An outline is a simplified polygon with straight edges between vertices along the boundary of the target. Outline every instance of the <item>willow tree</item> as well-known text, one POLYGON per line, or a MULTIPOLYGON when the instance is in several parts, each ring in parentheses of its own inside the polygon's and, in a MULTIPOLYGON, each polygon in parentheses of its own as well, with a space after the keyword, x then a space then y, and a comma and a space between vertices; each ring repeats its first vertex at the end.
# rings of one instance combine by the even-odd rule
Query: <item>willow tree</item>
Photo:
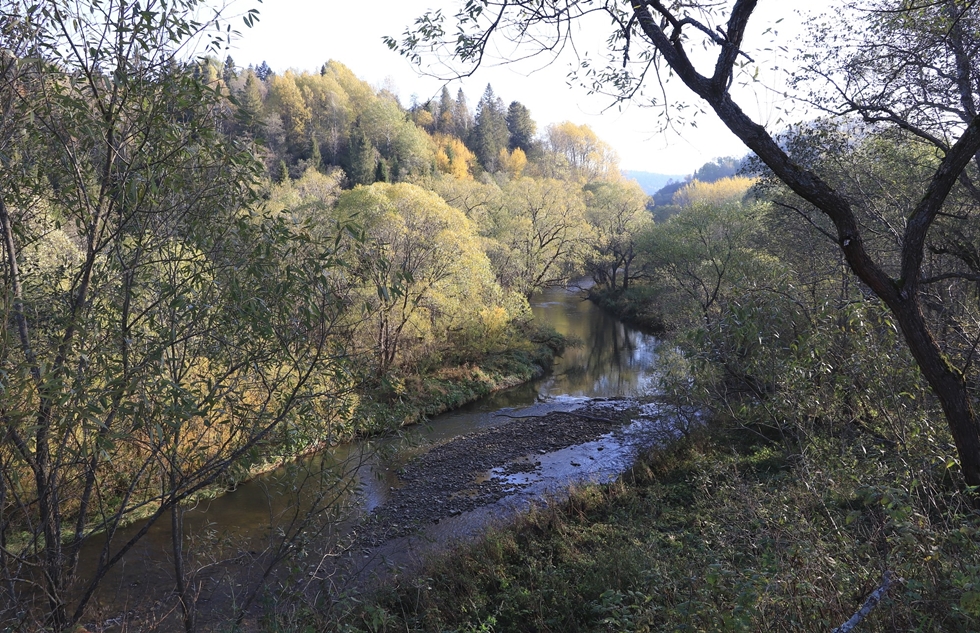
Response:
MULTIPOLYGON (((965 481, 972 486, 980 485, 980 426, 970 385, 976 381, 973 353, 961 358, 948 355, 937 341, 938 327, 924 315, 924 287, 938 279, 960 284, 974 283, 980 278, 962 259, 949 261, 947 270, 925 274, 922 266, 929 248, 943 249, 930 241, 941 233, 936 226, 948 222, 973 223, 976 203, 952 220, 943 209, 954 190, 962 190, 976 199, 980 144, 980 119, 977 115, 980 8, 974 3, 950 0, 925 3, 914 0, 874 0, 844 3, 840 18, 827 25, 809 25, 827 36, 815 40, 811 56, 803 62, 795 84, 768 87, 780 93, 811 86, 820 106, 837 115, 851 114, 882 128, 896 128, 932 147, 938 158, 900 229, 897 264, 869 249, 858 203, 807 165, 791 157, 763 124, 753 119, 740 104, 732 87, 757 77, 756 57, 762 56, 770 40, 746 41, 757 0, 738 0, 728 3, 599 0, 563 0, 544 4, 530 0, 474 0, 461 6, 452 29, 446 28, 444 13, 423 16, 400 48, 420 62, 423 49, 438 49, 468 66, 462 72, 473 72, 494 38, 508 38, 552 52, 573 37, 579 21, 596 19, 611 27, 607 67, 589 65, 590 83, 624 101, 639 95, 649 77, 677 78, 795 194, 829 221, 833 238, 851 270, 889 308, 918 366, 941 405, 955 444, 965 481)), ((666 98, 657 104, 670 114, 677 103, 666 98)))

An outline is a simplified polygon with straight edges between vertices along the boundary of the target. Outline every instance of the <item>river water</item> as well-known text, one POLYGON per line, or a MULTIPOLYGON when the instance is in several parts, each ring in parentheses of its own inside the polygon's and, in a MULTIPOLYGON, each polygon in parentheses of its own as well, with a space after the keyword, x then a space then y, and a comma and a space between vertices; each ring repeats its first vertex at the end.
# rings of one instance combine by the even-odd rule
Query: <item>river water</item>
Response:
MULTIPOLYGON (((580 289, 551 289, 531 299, 533 315, 576 342, 557 360, 551 372, 537 380, 492 395, 408 431, 406 439, 408 446, 419 446, 504 423, 515 417, 538 415, 557 410, 572 410, 594 399, 647 396, 656 392, 658 340, 612 317, 587 300, 580 289)), ((299 497, 308 504, 341 509, 340 513, 362 513, 384 503, 397 482, 394 472, 400 459, 390 444, 369 441, 340 447, 239 486, 235 491, 192 508, 184 514, 184 527, 190 546, 207 550, 195 558, 195 566, 207 565, 209 555, 234 586, 234 572, 227 562, 229 550, 239 551, 246 558, 272 541, 275 532, 287 533, 301 523, 304 516, 291 513, 299 497)), ((537 479, 522 480, 522 498, 527 499, 579 478, 610 479, 627 466, 637 448, 619 435, 540 457, 544 467, 537 479), (587 458, 595 465, 590 472, 565 473, 557 464, 578 463, 587 458)), ((134 602, 156 593, 151 587, 167 583, 173 572, 169 562, 172 557, 169 521, 161 521, 127 558, 130 562, 113 571, 104 584, 111 602, 124 594, 134 602)), ((331 510, 308 524, 333 533, 343 532, 349 524, 335 520, 331 510)), ((477 514, 466 521, 444 527, 444 531, 468 529, 486 519, 477 514)), ((329 534, 317 532, 314 538, 329 540, 329 534)), ((490 516, 500 513, 492 508, 482 514, 490 516)))

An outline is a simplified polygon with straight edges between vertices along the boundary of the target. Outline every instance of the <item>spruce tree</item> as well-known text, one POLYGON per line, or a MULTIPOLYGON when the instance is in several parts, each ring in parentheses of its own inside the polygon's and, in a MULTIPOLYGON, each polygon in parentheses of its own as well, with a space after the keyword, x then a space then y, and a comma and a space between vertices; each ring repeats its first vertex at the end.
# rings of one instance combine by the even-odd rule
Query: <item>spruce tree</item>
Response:
POLYGON ((532 120, 528 108, 515 100, 509 105, 506 120, 509 137, 508 148, 512 151, 519 148, 528 154, 534 143, 534 136, 536 132, 536 123, 532 120))
POLYGON ((454 133, 453 126, 453 118, 454 104, 447 87, 444 86, 441 93, 437 111, 436 124, 436 131, 441 133, 450 134, 454 133))
POLYGON ((492 87, 488 84, 483 96, 480 101, 477 108, 476 122, 473 133, 473 150, 479 161, 486 171, 493 173, 497 171, 501 149, 506 149, 508 145, 509 135, 504 105, 502 100, 493 93, 492 87))

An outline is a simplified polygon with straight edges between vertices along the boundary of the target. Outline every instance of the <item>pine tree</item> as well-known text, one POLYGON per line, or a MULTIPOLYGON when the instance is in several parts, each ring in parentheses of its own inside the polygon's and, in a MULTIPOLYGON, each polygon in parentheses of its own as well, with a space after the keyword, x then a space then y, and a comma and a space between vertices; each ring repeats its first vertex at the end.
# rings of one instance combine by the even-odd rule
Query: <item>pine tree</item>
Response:
POLYGON ((465 141, 468 137, 469 133, 473 126, 473 119, 468 106, 465 95, 462 89, 459 89, 451 110, 452 129, 445 132, 452 134, 465 141))
POLYGON ((263 60, 260 65, 256 68, 255 73, 258 78, 263 81, 266 81, 270 76, 274 74, 268 64, 263 60))
POLYGON ((509 136, 508 148, 512 151, 519 148, 526 154, 530 151, 534 143, 534 136, 536 132, 536 123, 532 120, 528 108, 515 100, 509 106, 506 119, 509 136))
POLYGON ((322 170, 322 156, 320 148, 320 144, 315 134, 311 135, 312 150, 309 165, 318 171, 322 170))
POLYGON ((367 185, 373 183, 377 167, 377 151, 366 137, 360 127, 355 127, 350 139, 346 169, 347 174, 352 185, 362 184, 367 185))
POLYGON ((483 96, 480 101, 477 108, 476 122, 473 132, 473 149, 479 161, 486 171, 493 173, 498 171, 500 150, 507 148, 509 136, 505 111, 503 101, 493 93, 492 87, 488 84, 483 96))
POLYGON ((226 85, 230 84, 231 82, 239 76, 233 58, 229 55, 226 59, 222 71, 222 78, 226 85))
POLYGON ((258 78, 250 68, 247 73, 244 85, 237 96, 238 109, 236 115, 240 128, 256 137, 261 134, 261 121, 263 106, 262 94, 258 78))
POLYGON ((436 124, 436 131, 447 134, 453 134, 453 119, 454 103, 446 86, 444 86, 441 93, 437 111, 436 124))
POLYGON ((377 182, 389 182, 390 180, 388 168, 387 164, 384 159, 379 159, 375 170, 374 181, 377 182))

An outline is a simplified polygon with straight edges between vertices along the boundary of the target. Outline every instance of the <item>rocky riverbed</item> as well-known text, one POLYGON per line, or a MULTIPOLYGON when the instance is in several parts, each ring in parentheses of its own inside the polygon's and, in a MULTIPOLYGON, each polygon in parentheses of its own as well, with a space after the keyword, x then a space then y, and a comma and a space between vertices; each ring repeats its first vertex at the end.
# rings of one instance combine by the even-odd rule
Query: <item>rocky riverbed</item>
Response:
POLYGON ((427 553, 443 549, 453 539, 469 537, 550 495, 560 495, 568 486, 591 481, 610 481, 629 467, 639 452, 681 434, 676 417, 664 416, 658 403, 627 399, 587 401, 573 411, 553 411, 544 415, 516 416, 498 426, 452 438, 423 449, 400 468, 386 501, 374 509, 353 532, 349 551, 362 576, 366 572, 379 577, 417 561, 427 553))

